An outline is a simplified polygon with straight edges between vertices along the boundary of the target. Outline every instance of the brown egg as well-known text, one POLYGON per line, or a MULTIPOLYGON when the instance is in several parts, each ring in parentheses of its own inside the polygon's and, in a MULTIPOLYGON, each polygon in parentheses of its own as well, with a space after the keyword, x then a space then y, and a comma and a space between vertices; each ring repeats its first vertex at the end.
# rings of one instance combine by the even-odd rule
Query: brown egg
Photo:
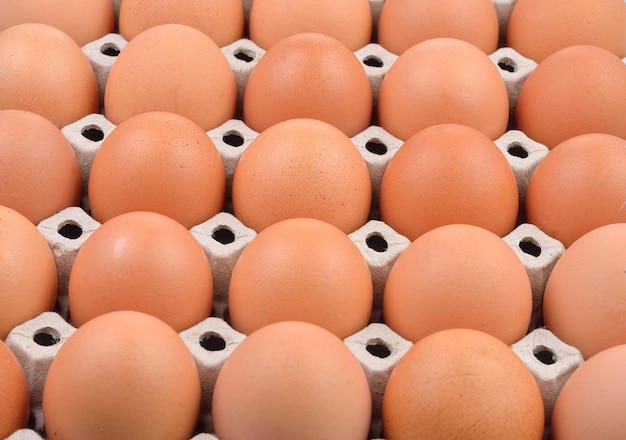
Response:
POLYGON ((50 25, 63 31, 75 40, 78 45, 82 46, 114 31, 115 25, 114 8, 111 0, 50 0, 43 2, 36 0, 0 0, 0 31, 17 24, 28 23, 41 23, 50 25))
POLYGON ((570 46, 583 44, 594 45, 610 51, 620 58, 626 57, 626 5, 624 0, 578 0, 574 2, 567 0, 517 0, 512 8, 507 30, 507 45, 511 47, 524 56, 539 62, 560 49, 570 46))
POLYGON ((373 287, 369 269, 359 249, 346 234, 334 226, 319 220, 307 218, 294 218, 275 223, 258 234, 246 247, 234 266, 228 294, 229 316, 234 328, 243 333, 248 334, 270 323, 281 321, 296 320, 309 322, 325 328, 343 339, 357 332, 367 325, 372 311, 373 287))
POLYGON ((380 125, 396 137, 405 140, 422 129, 432 125, 443 123, 456 123, 466 125, 481 131, 494 140, 506 131, 509 115, 509 107, 507 91, 502 77, 497 67, 486 54, 471 43, 453 38, 434 38, 417 44, 408 49, 393 63, 381 84, 378 102, 378 114, 380 125))
POLYGON ((270 48, 260 59, 250 75, 244 92, 243 109, 244 122, 254 130, 260 132, 281 121, 297 118, 312 118, 322 120, 335 126, 351 137, 368 127, 371 119, 373 98, 371 86, 363 65, 348 47, 334 38, 320 33, 301 33, 284 38, 270 48))
POLYGON ((188 440, 193 434, 199 414, 201 393, 199 375, 193 358, 186 345, 173 329, 153 316, 134 311, 117 311, 100 316, 75 331, 63 344, 51 364, 46 379, 43 394, 43 412, 47 439, 141 439, 155 438, 188 440))
POLYGON ((95 156, 90 173, 88 190, 91 212, 96 221, 104 222, 122 213, 134 211, 152 211, 167 215, 189 228, 205 221, 221 211, 224 203, 226 182, 224 167, 219 154, 214 144, 202 128, 192 121, 176 113, 154 111, 138 114, 124 121, 107 136, 95 156))
POLYGON ((125 0, 120 4, 119 17, 119 32, 125 39, 130 40, 148 28, 158 25, 170 23, 184 24, 198 29, 206 34, 220 47, 231 43, 243 37, 244 31, 244 10, 241 0, 214 0, 209 2, 202 0, 125 0))
POLYGON ((516 107, 515 116, 517 127, 529 137, 551 148, 571 137, 581 134, 599 132, 626 138, 626 124, 623 119, 626 112, 626 64, 618 57, 605 49, 588 45, 566 47, 554 53, 541 62, 529 76, 521 89, 516 107))
POLYGON ((310 119, 294 119, 278 123, 262 132, 252 141, 239 160, 233 176, 232 199, 234 213, 243 223, 259 232, 275 222, 289 218, 300 217, 316 218, 332 224, 347 233, 353 232, 367 221, 370 208, 372 193, 369 175, 365 161, 349 138, 338 129, 322 121, 310 119))
POLYGON ((505 344, 488 334, 468 329, 451 329, 436 333, 416 343, 400 360, 392 372, 384 393, 382 411, 384 436, 389 440, 413 438, 434 439, 531 439, 538 440, 542 438, 544 426, 544 411, 542 398, 535 379, 519 357, 505 344))
POLYGON ((529 182, 525 202, 526 218, 549 235, 559 240, 567 247, 584 234, 598 227, 611 223, 626 222, 626 140, 609 134, 593 133, 569 138, 551 150, 535 169, 529 182))
POLYGON ((79 204, 81 191, 81 179, 79 165, 71 145, 59 129, 51 122, 38 114, 22 110, 0 110, 0 177, 3 190, 0 194, 0 204, 20 212, 35 224, 65 208, 79 204))
POLYGON ((381 9, 378 24, 378 42, 386 49, 396 54, 400 54, 416 44, 432 38, 448 37, 463 40, 475 45, 488 55, 498 48, 499 30, 499 24, 496 9, 492 0, 440 0, 435 2, 428 0, 386 0, 381 9))
POLYGON ((465 223, 483 227, 500 236, 506 235, 515 227, 519 205, 517 184, 512 170, 505 157, 488 137, 473 128, 457 124, 439 124, 422 130, 407 140, 391 159, 383 175, 380 192, 381 219, 398 232, 413 240, 429 230, 442 225, 454 223, 465 223))
POLYGON ((237 93, 234 75, 226 58, 216 43, 200 30, 181 24, 164 24, 152 27, 133 38, 117 57, 109 73, 105 88, 104 108, 107 119, 117 125, 134 115, 144 112, 158 110, 181 114, 195 122, 205 131, 215 128, 234 116, 237 102, 237 93))
POLYGON ((545 325, 560 339, 580 350, 584 357, 588 358, 602 350, 615 345, 626 344, 626 276, 624 262, 626 258, 626 223, 617 223, 597 228, 587 233, 574 242, 563 254, 556 263, 546 283, 543 302, 543 312, 545 325))
POLYGON ((415 342, 437 331, 455 327, 471 328, 488 333, 508 344, 513 344, 525 335, 529 325, 532 309, 532 294, 529 278, 521 261, 507 243, 496 235, 484 229, 469 225, 447 225, 435 229, 418 238, 398 257, 389 274, 385 287, 383 299, 384 322, 404 338, 415 342))
POLYGON ((16 431, 27 427, 30 413, 30 398, 27 380, 24 372, 18 360, 13 353, 3 341, 0 341, 0 438, 7 438, 16 431))
POLYGON ((43 236, 31 221, 20 213, 4 206, 0 206, 0 265, 0 337, 3 341, 14 327, 30 319, 34 318, 44 311, 50 311, 54 308, 57 292, 57 272, 55 260, 51 250, 43 236))
POLYGON ((97 81, 90 63, 77 43, 68 35, 54 27, 44 24, 26 23, 13 26, 0 32, 0 109, 21 109, 40 114, 51 121, 60 128, 73 122, 91 113, 99 112, 99 94, 97 81))
POLYGON ((234 350, 221 369, 215 384, 212 405, 212 415, 216 436, 223 440, 249 438, 264 440, 307 438, 354 440, 367 438, 371 416, 371 398, 367 380, 360 364, 342 340, 323 328, 304 322, 283 321, 263 327, 247 337, 234 350))
POLYGON ((591 438, 598 439, 617 439, 626 437, 626 421, 623 410, 626 406, 626 379, 624 375, 626 368, 626 345, 620 345, 602 351, 594 355, 576 369, 563 386, 558 395, 552 415, 551 424, 551 439, 557 440, 591 438))
POLYGON ((320 0, 316 1, 304 0, 254 0, 251 5, 249 22, 250 38, 261 47, 267 49, 282 39, 293 34, 308 32, 316 32, 331 36, 345 44, 350 50, 354 51, 370 43, 372 31, 372 13, 369 0, 344 0, 340 2, 332 0, 320 0))
POLYGON ((137 211, 117 216, 101 225, 84 243, 77 254, 70 273, 68 291, 69 307, 72 323, 77 327, 100 315, 116 310, 134 310, 150 314, 162 320, 179 332, 188 328, 209 316, 211 312, 213 295, 213 285, 211 268, 202 247, 190 232, 179 223, 166 216, 157 213, 137 211))

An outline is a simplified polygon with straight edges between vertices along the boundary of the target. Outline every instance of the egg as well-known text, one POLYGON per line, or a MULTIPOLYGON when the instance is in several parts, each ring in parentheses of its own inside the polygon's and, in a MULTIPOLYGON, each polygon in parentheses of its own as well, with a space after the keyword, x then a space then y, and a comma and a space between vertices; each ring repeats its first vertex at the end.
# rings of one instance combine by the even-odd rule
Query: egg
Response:
POLYGON ((0 206, 0 235, 2 239, 0 243, 0 305, 0 340, 4 340, 14 327, 47 311, 51 311, 55 305, 57 294, 57 284, 58 278, 55 260, 52 252, 44 237, 30 220, 15 210, 4 206, 0 206))
POLYGON ((59 129, 50 121, 38 114, 22 110, 0 110, 0 180, 3 190, 0 194, 0 204, 20 212, 35 224, 65 208, 79 205, 81 193, 81 179, 79 165, 71 145, 59 129))
POLYGON ((212 271, 208 260, 198 241, 183 225, 168 217, 154 212, 136 211, 117 216, 104 223, 89 236, 77 253, 69 275, 68 296, 71 321, 77 328, 105 313, 120 310, 134 310, 150 314, 162 320, 179 332, 192 326, 211 315, 213 292, 212 271))
POLYGON ((237 93, 234 75, 226 58, 216 43, 200 30, 186 25, 171 23, 151 27, 133 38, 118 55, 110 70, 105 86, 104 103, 104 113, 108 120, 117 125, 134 115, 149 111, 167 111, 180 114, 192 120, 206 131, 214 128, 234 117, 237 103, 237 93))
POLYGON ((123 122, 108 135, 95 155, 89 176, 88 191, 91 213, 96 220, 104 222, 122 213, 134 211, 152 211, 167 215, 189 228, 205 221, 221 211, 225 201, 226 181, 224 166, 213 142, 202 128, 192 121, 178 114, 160 111, 150 111, 133 116, 123 122))
POLYGON ((423 41, 434 38, 447 37, 460 39, 475 45, 488 55, 498 48, 499 32, 499 25, 497 12, 493 0, 447 0, 434 2, 427 0, 386 0, 383 4, 378 22, 378 41, 383 47, 392 52, 399 55, 414 45, 423 41))
POLYGON ((591 133, 572 137, 562 142, 550 151, 544 159, 538 164, 529 181, 525 202, 526 218, 549 235, 561 241, 564 246, 568 247, 580 237, 595 228, 612 223, 626 223, 626 148, 626 140, 612 135, 601 133, 591 133))
POLYGON ((553 0, 548 2, 540 0, 517 0, 512 9, 508 23, 507 34, 507 45, 511 47, 524 56, 540 62, 552 53, 569 46, 585 44, 601 47, 621 58, 626 57, 626 3, 622 0, 580 0, 573 2, 566 0, 553 0))
POLYGON ((500 236, 506 235, 515 227, 519 204, 519 197, 515 176, 505 157, 490 139, 478 130, 459 124, 438 124, 424 129, 409 138, 392 157, 383 174, 380 191, 380 211, 382 220, 398 232, 413 240, 433 228, 447 224, 464 223, 480 226, 500 236))
POLYGON ((7 438, 16 431, 27 427, 30 414, 30 398, 27 380, 24 372, 18 360, 13 353, 4 342, 0 340, 0 437, 7 438))
POLYGON ((562 387, 555 403, 551 421, 551 439, 558 440, 580 438, 614 439, 626 437, 626 422, 623 416, 623 409, 626 405, 626 381, 623 373, 626 368, 626 345, 618 345, 595 354, 575 370, 562 387))
POLYGON ((322 120, 335 126, 351 137, 368 127, 372 116, 373 95, 369 80, 362 64, 349 48, 333 37, 318 33, 298 33, 284 38, 275 44, 261 57, 249 76, 243 98, 243 120, 253 130, 260 132, 281 121, 297 118, 310 118, 322 120))
POLYGON ((216 436, 221 440, 252 438, 259 440, 304 438, 349 440, 367 438, 371 419, 371 398, 367 379, 358 361, 342 340, 323 328, 304 322, 284 321, 265 326, 250 335, 235 348, 223 365, 216 380, 212 402, 212 415, 216 436))
POLYGON ((131 40, 143 31, 153 26, 170 23, 184 24, 199 29, 213 40, 220 47, 231 43, 243 37, 244 33, 244 10, 241 0, 215 0, 208 2, 201 0, 174 1, 170 0, 125 0, 120 4, 119 15, 119 32, 126 40, 131 40))
POLYGON ((626 113, 626 64, 618 57, 605 49, 589 45, 577 45, 561 49, 544 59, 528 77, 519 94, 515 112, 515 125, 532 139, 551 148, 571 137, 588 133, 604 133, 626 138, 626 125, 623 118, 626 113))
POLYGON ((79 46, 69 35, 51 25, 32 23, 15 25, 0 32, 0 109, 20 109, 40 114, 61 128, 91 113, 97 113, 99 109, 99 92, 96 78, 89 61, 79 46))
POLYGON ((35 0, 1 0, 0 7, 2 14, 0 18, 0 31, 17 24, 28 23, 41 23, 50 25, 61 30, 73 38, 79 46, 83 46, 114 31, 115 27, 114 7, 111 0, 55 0, 43 2, 35 0))
POLYGON ((365 161, 349 138, 337 128, 323 121, 311 119, 292 119, 275 124, 262 132, 251 142, 240 158, 233 175, 232 194, 233 211, 236 217, 249 227, 259 232, 277 221, 297 217, 309 217, 329 222, 348 234, 366 223, 369 214, 372 196, 371 182, 365 161))
POLYGON ((543 401, 535 379, 520 358, 503 342, 483 332, 467 329, 449 329, 432 334, 413 345, 397 364, 391 373, 383 396, 382 413, 383 430, 387 440, 414 438, 495 439, 541 439, 543 435, 544 421, 543 401))
POLYGON ((373 23, 371 7, 369 0, 346 0, 339 2, 331 0, 319 0, 313 2, 309 0, 254 0, 250 9, 249 26, 250 38, 259 46, 266 49, 287 36, 305 32, 316 32, 331 36, 345 44, 350 50, 354 51, 370 43, 373 23))
POLYGON ((615 345, 626 344, 626 276, 624 262, 626 258, 626 223, 615 223, 594 229, 576 240, 557 261, 547 280, 543 301, 543 314, 545 325, 558 337, 566 343, 577 348, 586 359, 602 350, 615 345))
POLYGON ((157 318, 143 313, 131 311, 118 311, 102 315, 76 330, 63 344, 50 364, 43 391, 43 413, 47 439, 85 439, 89 438, 116 439, 162 438, 187 440, 193 435, 200 409, 201 392, 199 375, 193 357, 184 342, 172 328, 157 318))
POLYGON ((371 276, 364 258, 358 248, 347 235, 336 227, 320 220, 305 218, 295 218, 278 222, 260 232, 244 249, 233 268, 228 294, 228 309, 231 322, 235 329, 246 334, 273 322, 295 320, 310 322, 325 328, 343 339, 366 327, 372 310, 373 288, 371 276))
POLYGON ((509 117, 509 105, 507 91, 502 77, 497 67, 484 52, 472 44, 459 39, 442 37, 429 39, 413 46, 401 54, 391 66, 381 83, 378 101, 378 118, 381 126, 395 136, 404 140, 428 126, 444 123, 456 123, 466 125, 479 130, 493 140, 505 133, 509 117))
POLYGON ((406 339, 416 342, 434 332, 456 327, 471 328, 485 332, 510 345, 520 340, 526 333, 529 326, 532 309, 532 294, 529 278, 521 261, 509 245, 497 235, 476 226, 458 224, 439 227, 424 234, 410 244, 393 265, 384 288, 383 303, 384 322, 393 330, 406 339))

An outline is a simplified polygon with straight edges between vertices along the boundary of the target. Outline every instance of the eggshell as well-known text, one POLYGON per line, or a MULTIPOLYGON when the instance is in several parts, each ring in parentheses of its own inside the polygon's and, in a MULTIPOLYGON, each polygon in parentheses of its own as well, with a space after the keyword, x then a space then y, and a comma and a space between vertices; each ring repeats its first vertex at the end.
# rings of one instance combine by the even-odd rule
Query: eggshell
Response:
POLYGON ((457 124, 439 124, 422 130, 407 140, 391 159, 383 175, 380 191, 380 208, 382 220, 400 233, 413 240, 429 230, 442 225, 454 223, 465 223, 483 227, 500 236, 506 235, 515 227, 518 211, 518 190, 514 174, 505 157, 493 142, 487 136, 473 128, 457 124))
POLYGON ((362 65, 349 48, 335 38, 319 33, 300 33, 284 38, 270 48, 260 59, 248 79, 244 94, 243 107, 243 118, 245 123, 253 129, 260 132, 281 121, 297 118, 312 118, 324 121, 337 127, 350 137, 365 129, 370 123, 372 112, 372 91, 368 78, 362 65))
POLYGON ((491 139, 495 139, 503 134, 507 127, 509 115, 508 95, 504 81, 497 67, 484 52, 472 44, 455 38, 434 38, 419 43, 402 53, 390 68, 381 85, 378 100, 378 116, 381 126, 398 138, 405 140, 423 128, 440 123, 457 123, 470 126, 483 132, 491 139))
POLYGON ((91 212, 96 221, 104 222, 122 213, 133 211, 152 211, 167 215, 189 228, 205 221, 221 211, 224 203, 226 182, 224 167, 216 147, 202 128, 192 121, 178 114, 167 112, 153 111, 135 115, 124 121, 108 135, 95 155, 89 177, 88 189, 91 212))
POLYGON ((446 225, 430 231, 417 239, 399 256, 391 270, 385 286, 383 301, 384 320, 391 328, 405 338, 415 342, 437 331, 455 327, 472 328, 490 334, 508 344, 516 342, 524 336, 528 328, 532 310, 532 293, 529 279, 521 261, 507 243, 496 235, 484 229, 469 225, 446 225))
POLYGON ((499 30, 499 24, 496 9, 492 0, 476 0, 472 1, 460 0, 440 0, 435 2, 428 0, 386 0, 382 7, 377 29, 378 42, 384 47, 394 53, 400 54, 416 44, 429 39, 443 37, 455 38, 466 41, 476 46, 488 55, 498 48, 499 30))
POLYGON ((55 304, 57 289, 57 272, 54 257, 47 243, 34 224, 26 217, 14 210, 4 206, 0 206, 0 235, 2 239, 0 243, 0 306, 0 340, 4 340, 13 327, 46 311, 52 310, 55 304))
POLYGON ((626 64, 618 57, 605 49, 588 45, 578 45, 561 49, 544 59, 528 77, 519 94, 515 114, 516 126, 529 137, 551 148, 571 137, 581 134, 592 133, 604 133, 626 138, 626 124, 623 119, 626 112, 626 64))
POLYGON ((364 328, 367 324, 372 311, 373 287, 369 269, 360 251, 345 233, 329 223, 309 218, 293 218, 276 223, 265 229, 254 238, 243 251, 233 269, 228 295, 229 314, 232 325, 236 330, 248 334, 267 324, 279 321, 297 320, 305 321, 324 327, 342 339, 364 328))
POLYGON ((119 30, 121 35, 128 40, 131 40, 141 32, 153 26, 170 23, 184 24, 199 29, 212 39, 218 46, 222 47, 243 37, 244 33, 244 10, 241 0, 214 0, 209 2, 202 0, 125 0, 120 4, 119 17, 119 30))
POLYGON ((79 46, 70 36, 58 29, 46 24, 26 23, 13 26, 0 32, 0 109, 21 109, 40 114, 51 121, 60 128, 88 114, 97 112, 99 108, 99 94, 97 81, 88 59, 84 55, 79 46))
POLYGON ((356 148, 349 138, 337 128, 325 122, 311 119, 294 119, 277 123, 261 133, 252 141, 239 160, 233 176, 232 198, 234 215, 245 224, 258 232, 278 221, 296 217, 311 217, 331 223, 348 234, 366 223, 371 203, 371 185, 366 164, 356 148))
POLYGON ((626 380, 623 373, 626 368, 626 345, 620 345, 602 351, 594 355, 579 367, 570 377, 561 390, 556 402, 552 416, 551 431, 551 438, 555 440, 583 438, 612 439, 622 438, 626 437, 626 421, 623 415, 623 410, 626 406, 626 380))
POLYGON ((0 176, 3 190, 0 194, 0 204, 20 212, 35 224, 65 208, 78 205, 81 194, 81 181, 79 165, 71 145, 59 129, 50 121, 38 114, 22 110, 10 110, 0 110, 0 176))
POLYGON ((567 247, 584 234, 598 227, 612 223, 626 222, 626 140, 612 135, 600 133, 593 133, 575 136, 564 141, 550 151, 546 157, 540 162, 532 175, 527 190, 525 208, 527 220, 536 225, 549 235, 559 240, 567 247))
POLYGON ((218 126, 234 116, 237 102, 237 93, 234 75, 224 55, 217 44, 200 30, 181 24, 162 24, 150 28, 133 38, 120 53, 110 70, 105 88, 104 107, 106 118, 117 125, 130 117, 143 112, 161 110, 180 114, 197 123, 206 131, 218 126))
POLYGON ((626 258, 626 223, 617 223, 596 228, 578 239, 567 249, 556 263, 547 281, 544 295, 543 308, 545 325, 563 341, 579 349, 583 355, 587 359, 602 350, 615 345, 626 344, 626 276, 624 262, 626 258))
POLYGON ((281 438, 358 439, 367 438, 371 416, 371 397, 366 377, 359 363, 344 343, 329 331, 309 323, 285 321, 266 326, 251 334, 238 345, 224 364, 216 381, 213 398, 212 413, 216 436, 222 440, 252 438, 260 440, 281 438))
POLYGON ((160 438, 188 440, 192 436, 199 413, 201 392, 199 376, 191 353, 177 333, 159 319, 142 313, 130 311, 119 311, 100 316, 77 330, 64 342, 49 368, 43 395, 43 409, 46 432, 49 439, 85 439, 89 438, 116 439, 160 438))
POLYGON ((249 25, 250 38, 261 47, 267 49, 277 42, 286 37, 294 34, 306 32, 316 32, 331 36, 345 44, 350 50, 354 51, 370 43, 372 31, 372 13, 369 0, 344 0, 340 2, 332 0, 320 0, 313 2, 309 0, 256 0, 251 3, 249 25))
POLYGON ((117 216, 106 222, 90 235, 76 255, 70 274, 68 292, 71 321, 75 326, 80 327, 92 319, 105 313, 118 310, 135 310, 153 315, 163 320, 177 331, 181 331, 199 322, 210 315, 213 295, 212 273, 208 260, 201 246, 188 230, 179 223, 164 215, 152 212, 135 211, 117 216))
POLYGON ((13 353, 3 341, 0 341, 0 437, 5 438, 19 429, 26 428, 28 423, 30 411, 30 400, 27 380, 24 372, 18 360, 13 353))
POLYGON ((383 426, 386 440, 411 438, 466 439, 488 438, 509 439, 542 439, 544 424, 544 413, 541 395, 535 380, 521 360, 507 345, 495 338, 479 331, 466 329, 451 329, 436 333, 416 343, 400 360, 390 375, 383 401, 383 426))
POLYGON ((621 58, 626 57, 626 3, 622 0, 578 0, 574 2, 567 0, 544 1, 540 0, 517 0, 512 9, 507 28, 507 44, 523 55, 540 62, 552 53, 569 46, 584 44, 594 45, 606 49, 621 58))
POLYGON ((78 45, 82 46, 105 35, 114 31, 115 25, 114 9, 111 0, 50 0, 43 2, 36 0, 0 0, 0 7, 0 31, 17 24, 28 23, 41 23, 50 25, 63 31, 75 40, 78 45))

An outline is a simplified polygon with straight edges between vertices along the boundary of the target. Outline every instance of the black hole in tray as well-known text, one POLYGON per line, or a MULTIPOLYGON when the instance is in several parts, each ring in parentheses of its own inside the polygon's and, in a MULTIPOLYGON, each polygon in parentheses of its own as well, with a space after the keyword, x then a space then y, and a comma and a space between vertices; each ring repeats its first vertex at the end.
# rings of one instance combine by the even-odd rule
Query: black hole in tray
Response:
POLYGON ((221 227, 215 230, 214 230, 212 234, 212 238, 222 244, 229 244, 235 241, 235 236, 233 232, 229 229, 225 227, 221 227))
POLYGON ((204 334, 200 339, 200 344, 205 350, 210 351, 220 351, 226 348, 226 343, 224 339, 220 336, 216 334, 212 333, 204 334))
POLYGON ((62 236, 69 239, 77 239, 82 235, 83 231, 81 227, 77 224, 68 222, 64 224, 58 229, 58 233, 62 236))
POLYGON ((512 144, 507 147, 507 151, 510 155, 524 159, 528 157, 528 152, 522 145, 515 143, 512 144))
POLYGON ((388 152, 386 145, 384 143, 377 139, 371 139, 365 144, 365 148, 371 153, 382 156, 388 152))
POLYGON ((527 254, 536 257, 540 256, 541 252, 541 248, 534 241, 530 239, 523 239, 523 240, 519 242, 519 246, 522 251, 527 254))
POLYGON ((366 238, 366 243, 369 248, 377 252, 384 252, 388 250, 388 243, 381 235, 377 234, 372 234, 366 238))
POLYGON ((364 58, 363 61, 364 64, 370 67, 382 68, 384 65, 383 61, 379 58, 371 55, 364 58))
POLYGON ((240 49, 241 50, 237 50, 234 54, 235 58, 236 58, 245 62, 248 63, 254 60, 254 59, 255 58, 245 51, 240 49))
POLYGON ((497 64, 500 69, 509 72, 513 73, 517 70, 517 66, 515 62, 511 59, 507 57, 500 59, 497 64))
POLYGON ((60 337, 57 331, 53 329, 49 328, 45 328, 40 330, 33 335, 33 341, 41 346, 51 346, 56 344, 60 342, 60 337))
POLYGON ((100 52, 105 55, 113 57, 119 56, 120 50, 115 44, 109 43, 104 45, 100 48, 100 52))
POLYGON ((545 347, 538 347, 533 350, 533 354, 537 360, 541 362, 546 365, 551 365, 557 362, 557 358, 553 351, 545 347))
POLYGON ((81 131, 81 135, 87 139, 92 140, 90 141, 98 142, 104 139, 104 134, 102 130, 98 127, 96 126, 90 126, 83 128, 81 131))
POLYGON ((372 341, 366 345, 366 349, 370 354, 379 358, 386 358, 391 355, 391 351, 384 343, 376 341, 372 341))
POLYGON ((235 147, 238 147, 244 144, 244 140, 243 136, 238 132, 236 131, 231 131, 225 134, 224 134, 222 138, 224 142, 228 145, 235 147))

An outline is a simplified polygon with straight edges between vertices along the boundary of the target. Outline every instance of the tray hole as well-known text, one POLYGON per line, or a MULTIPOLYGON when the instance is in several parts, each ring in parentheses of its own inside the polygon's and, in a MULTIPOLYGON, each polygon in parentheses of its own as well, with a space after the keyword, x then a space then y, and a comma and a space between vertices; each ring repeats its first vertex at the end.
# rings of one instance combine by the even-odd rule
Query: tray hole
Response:
POLYGON ((373 154, 382 156, 386 154, 388 150, 386 145, 381 141, 380 140, 375 138, 376 139, 370 139, 370 140, 366 142, 365 147, 367 151, 373 154))
POLYGON ((525 147, 519 143, 515 142, 508 145, 507 150, 508 153, 513 156, 524 159, 528 157, 530 155, 529 154, 525 147))
POLYGON ((226 346, 226 342, 223 337, 218 334, 214 332, 207 332, 201 336, 199 342, 202 348, 208 351, 219 351, 224 350, 226 346))
POLYGON ((243 49, 239 48, 241 49, 237 49, 234 53, 235 58, 236 58, 243 61, 247 63, 249 63, 253 61, 255 57, 253 52, 243 49))
POLYGON ((388 243, 386 239, 382 235, 378 233, 373 233, 368 236, 365 241, 367 246, 371 249, 375 251, 380 253, 388 251, 388 243))
POLYGON ((113 43, 104 43, 100 48, 100 52, 107 56, 116 57, 120 54, 120 49, 113 43))
POLYGON ((517 65, 514 60, 508 57, 503 57, 498 60, 497 64, 500 69, 508 72, 512 73, 516 72, 518 68, 517 65))
POLYGON ((391 355, 391 351, 388 345, 383 341, 379 339, 374 339, 367 342, 366 347, 367 352, 376 357, 383 359, 388 357, 391 355))
POLYGON ((71 221, 63 222, 59 227, 57 231, 60 235, 68 239, 72 240, 77 239, 82 236, 83 230, 80 225, 75 222, 71 221))
POLYGON ((373 55, 370 55, 363 58, 362 62, 366 65, 370 67, 378 68, 382 68, 384 66, 384 62, 378 57, 373 55))
POLYGON ((527 254, 535 257, 539 257, 542 251, 540 246, 536 242, 533 238, 523 238, 519 243, 519 247, 523 252, 527 254))
POLYGON ((104 138, 104 133, 101 128, 95 125, 88 125, 81 130, 81 135, 87 139, 96 142, 102 141, 104 138))
POLYGON ((546 365, 554 365, 557 361, 557 357, 555 353, 550 349, 544 346, 538 346, 533 350, 533 354, 537 360, 546 365))
POLYGON ((215 229, 212 234, 212 238, 222 244, 226 245, 235 242, 235 235, 232 230, 224 226, 222 226, 215 229))
POLYGON ((52 346, 58 344, 61 340, 60 333, 55 329, 49 327, 45 327, 35 332, 33 336, 33 341, 37 344, 41 346, 52 346))
POLYGON ((226 133, 222 136, 222 140, 228 145, 232 146, 233 147, 239 147, 243 145, 244 141, 244 139, 241 133, 237 131, 233 130, 226 133))

